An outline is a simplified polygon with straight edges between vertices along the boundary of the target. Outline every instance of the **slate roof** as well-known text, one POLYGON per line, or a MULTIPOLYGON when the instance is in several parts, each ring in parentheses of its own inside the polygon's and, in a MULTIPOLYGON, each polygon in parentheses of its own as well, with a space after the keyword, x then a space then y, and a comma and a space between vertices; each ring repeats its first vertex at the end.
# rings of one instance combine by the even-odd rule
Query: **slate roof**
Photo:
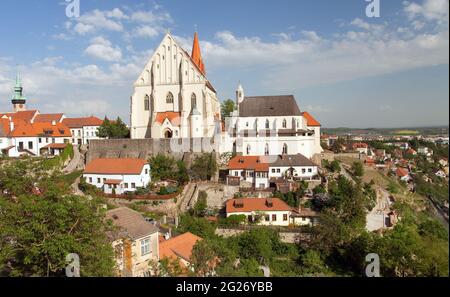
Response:
POLYGON ((146 221, 143 216, 139 213, 129 208, 125 207, 121 207, 119 208, 113 209, 106 212, 106 219, 112 221, 114 225, 119 227, 122 231, 121 234, 125 234, 133 239, 141 238, 152 234, 158 232, 157 227, 146 221))
POLYGON ((243 101, 239 104, 239 117, 248 117, 271 116, 302 116, 302 114, 293 95, 282 95, 278 96, 267 96, 245 97, 243 101))
POLYGON ((278 159, 273 163, 272 162, 271 167, 285 167, 306 166, 317 166, 316 164, 302 154, 297 154, 295 155, 280 155, 278 159))

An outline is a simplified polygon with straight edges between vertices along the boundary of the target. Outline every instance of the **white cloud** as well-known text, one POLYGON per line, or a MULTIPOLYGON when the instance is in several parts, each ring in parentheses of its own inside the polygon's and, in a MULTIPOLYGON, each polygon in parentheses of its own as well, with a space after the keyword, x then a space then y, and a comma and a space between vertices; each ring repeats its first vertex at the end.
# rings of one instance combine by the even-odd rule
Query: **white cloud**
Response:
POLYGON ((423 4, 419 4, 412 2, 404 1, 404 6, 405 4, 404 10, 411 19, 418 17, 423 17, 428 20, 434 20, 440 23, 448 23, 449 19, 449 0, 424 0, 423 4))
POLYGON ((162 11, 137 11, 133 13, 132 13, 130 19, 135 22, 144 23, 154 24, 159 23, 171 23, 173 22, 172 18, 168 12, 162 11))
POLYGON ((133 37, 149 38, 153 38, 159 35, 160 34, 160 30, 154 27, 146 25, 142 26, 140 26, 136 28, 133 34, 133 37))
MULTIPOLYGON (((119 31, 119 32, 124 30, 121 20, 128 18, 120 9, 116 8, 110 11, 102 11, 97 9, 88 12, 82 15, 76 19, 77 24, 73 28, 74 32, 83 35, 90 33, 96 32, 100 30, 119 31)), ((67 26, 65 27, 70 29, 72 26, 67 26)))
POLYGON ((114 47, 111 42, 103 37, 99 36, 91 40, 91 44, 85 49, 84 53, 89 56, 103 60, 108 61, 120 61, 122 58, 122 52, 119 46, 114 47))

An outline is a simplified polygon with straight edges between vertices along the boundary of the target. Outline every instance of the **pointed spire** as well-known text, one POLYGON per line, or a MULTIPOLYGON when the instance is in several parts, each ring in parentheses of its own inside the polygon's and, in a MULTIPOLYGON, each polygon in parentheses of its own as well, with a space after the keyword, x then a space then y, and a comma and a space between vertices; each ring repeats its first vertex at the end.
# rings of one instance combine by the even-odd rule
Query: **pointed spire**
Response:
POLYGON ((195 64, 196 64, 203 74, 205 74, 205 70, 204 65, 202 59, 197 31, 194 35, 194 39, 191 57, 195 64))

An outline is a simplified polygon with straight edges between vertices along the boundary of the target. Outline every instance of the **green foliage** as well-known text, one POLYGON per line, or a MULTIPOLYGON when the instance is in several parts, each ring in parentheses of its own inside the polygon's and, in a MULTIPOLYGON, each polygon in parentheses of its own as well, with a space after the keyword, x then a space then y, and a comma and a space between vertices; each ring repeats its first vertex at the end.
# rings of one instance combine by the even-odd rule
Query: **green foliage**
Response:
POLYGON ((235 101, 230 99, 228 99, 221 103, 221 118, 224 119, 227 117, 229 117, 234 110, 235 108, 235 101))
POLYGON ((194 206, 193 211, 194 215, 197 216, 204 216, 207 208, 207 193, 204 191, 199 191, 197 201, 194 206))
POLYGON ((240 225, 245 223, 247 219, 246 215, 242 215, 244 214, 240 215, 230 215, 229 217, 223 218, 219 220, 219 225, 223 227, 236 227, 240 225))
POLYGON ((216 224, 209 222, 206 218, 200 217, 195 217, 188 214, 184 214, 180 216, 180 222, 178 227, 177 232, 181 233, 190 232, 194 234, 203 238, 211 238, 215 236, 216 224))
POLYGON ((354 161, 352 165, 351 170, 352 171, 354 176, 358 177, 362 177, 364 174, 364 168, 362 163, 358 161, 354 161))
POLYGON ((194 274, 198 277, 202 277, 211 276, 214 271, 214 264, 217 257, 217 253, 213 245, 208 243, 207 240, 199 240, 193 248, 191 258, 191 265, 194 270, 194 274))
POLYGON ((106 116, 101 126, 99 127, 98 132, 98 136, 102 138, 117 139, 125 138, 129 138, 130 136, 130 132, 126 125, 121 119, 119 116, 116 120, 117 121, 110 121, 106 116))
POLYGON ((187 169, 185 163, 181 160, 180 160, 176 162, 177 167, 176 178, 179 184, 183 185, 187 183, 189 180, 188 170, 187 169))
POLYGON ((149 161, 151 165, 152 171, 152 178, 155 180, 164 180, 169 179, 174 177, 174 171, 175 161, 172 157, 164 155, 165 154, 158 154, 156 155, 151 157, 149 161))
POLYGON ((217 170, 217 162, 213 153, 205 153, 200 156, 196 157, 191 167, 192 173, 198 178, 202 180, 210 180, 217 170))
POLYGON ((321 184, 317 186, 313 189, 313 194, 315 195, 321 193, 326 193, 326 190, 324 185, 321 184))

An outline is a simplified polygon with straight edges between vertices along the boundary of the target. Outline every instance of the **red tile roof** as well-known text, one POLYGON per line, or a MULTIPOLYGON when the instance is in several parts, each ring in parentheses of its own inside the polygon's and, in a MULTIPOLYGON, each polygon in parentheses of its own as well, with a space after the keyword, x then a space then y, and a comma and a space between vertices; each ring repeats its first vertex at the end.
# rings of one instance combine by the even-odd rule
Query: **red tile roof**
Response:
POLYGON ((87 126, 100 126, 103 124, 103 120, 93 116, 89 117, 73 118, 65 118, 62 122, 70 128, 81 128, 87 126))
POLYGON ((57 137, 71 137, 71 133, 69 128, 63 124, 59 123, 53 125, 50 123, 32 123, 24 121, 14 121, 14 130, 10 134, 10 136, 15 137, 34 137, 38 136, 57 137))
POLYGON ((85 174, 135 174, 139 175, 142 171, 144 165, 149 163, 145 159, 129 158, 98 158, 100 159, 95 159, 88 163, 84 171, 85 174))
POLYGON ((360 148, 368 148, 368 144, 359 142, 357 143, 353 143, 352 146, 353 149, 360 148))
POLYGON ((269 159, 264 156, 236 156, 230 160, 228 164, 228 169, 233 170, 253 170, 261 172, 264 172, 269 170, 269 165, 268 160, 269 159))
POLYGON ((104 183, 104 184, 119 185, 122 181, 123 180, 115 179, 106 179, 104 183))
POLYGON ((38 111, 36 110, 29 110, 25 111, 21 111, 10 113, 6 113, 0 114, 0 117, 6 116, 11 118, 14 121, 18 120, 25 121, 29 122, 30 121, 37 115, 38 111))
POLYGON ((64 114, 63 113, 59 113, 57 114, 39 114, 34 118, 34 122, 38 123, 39 122, 45 122, 50 123, 54 120, 57 124, 58 123, 61 121, 64 114))
POLYGON ((407 169, 403 168, 397 168, 396 173, 397 176, 400 177, 408 176, 409 174, 407 169))
POLYGON ((173 126, 178 126, 180 125, 180 121, 181 113, 179 112, 159 112, 156 117, 156 121, 160 123, 162 125, 166 118, 170 121, 173 126))
POLYGON ((312 115, 307 112, 303 112, 302 114, 305 118, 307 121, 307 126, 321 126, 321 125, 312 115))
POLYGON ((65 149, 67 146, 67 144, 63 143, 52 143, 50 144, 49 144, 43 147, 44 148, 62 149, 65 149))
POLYGON ((159 251, 160 259, 167 258, 177 259, 179 257, 183 259, 189 263, 191 257, 193 248, 198 241, 203 239, 189 232, 180 235, 161 242, 159 244, 159 251))
POLYGON ((242 212, 263 211, 290 211, 291 207, 281 200, 277 198, 271 198, 267 199, 263 198, 241 198, 239 199, 231 199, 226 202, 226 213, 242 212), (268 200, 271 200, 273 206, 269 206, 268 200), (239 204, 243 206, 239 208, 239 204))

